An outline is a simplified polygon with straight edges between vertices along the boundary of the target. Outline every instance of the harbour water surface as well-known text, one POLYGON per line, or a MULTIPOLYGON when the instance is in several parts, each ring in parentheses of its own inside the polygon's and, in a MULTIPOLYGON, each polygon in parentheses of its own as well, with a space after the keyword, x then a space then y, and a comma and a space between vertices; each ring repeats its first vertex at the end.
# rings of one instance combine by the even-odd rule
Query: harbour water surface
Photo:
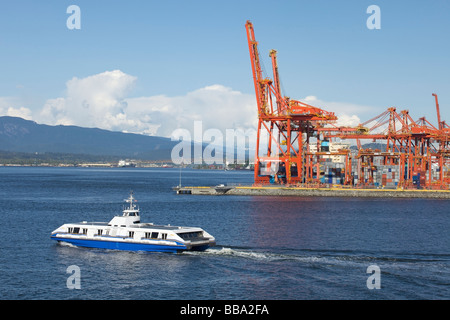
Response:
MULTIPOLYGON (((171 188, 179 183, 180 171, 176 169, 104 168, 21 168, 1 167, 0 172, 0 218, 2 222, 0 253, 0 299, 144 299, 183 300, 210 299, 245 300, 249 299, 286 300, 315 299, 450 299, 450 200, 428 199, 322 198, 176 195, 171 188), (143 222, 201 227, 216 237, 217 246, 204 252, 175 254, 132 252, 79 248, 58 244, 50 239, 50 232, 64 223, 85 221, 108 221, 122 210, 123 202, 131 189, 135 192, 143 222), (68 289, 68 267, 76 265, 80 271, 80 289, 68 289), (380 289, 368 289, 367 280, 372 274, 366 271, 371 265, 379 268, 380 289)), ((216 185, 220 183, 252 183, 252 171, 182 170, 182 183, 192 185, 216 185)))

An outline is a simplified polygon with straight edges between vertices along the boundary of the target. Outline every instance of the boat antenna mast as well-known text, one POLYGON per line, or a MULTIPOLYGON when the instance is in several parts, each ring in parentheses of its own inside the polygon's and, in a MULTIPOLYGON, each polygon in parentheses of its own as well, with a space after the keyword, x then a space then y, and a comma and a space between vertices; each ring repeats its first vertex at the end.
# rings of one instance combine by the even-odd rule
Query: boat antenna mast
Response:
POLYGON ((135 210, 136 206, 134 203, 138 201, 133 197, 133 192, 131 189, 130 194, 130 195, 128 199, 125 199, 125 202, 129 203, 129 207, 128 210, 135 210))

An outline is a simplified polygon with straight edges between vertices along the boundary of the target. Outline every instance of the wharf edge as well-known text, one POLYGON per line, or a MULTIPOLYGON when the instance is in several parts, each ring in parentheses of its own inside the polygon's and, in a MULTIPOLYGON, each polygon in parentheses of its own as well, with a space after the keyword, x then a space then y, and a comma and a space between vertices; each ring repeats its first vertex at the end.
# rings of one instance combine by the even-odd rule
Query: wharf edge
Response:
POLYGON ((383 198, 423 198, 446 199, 450 199, 450 190, 412 190, 390 189, 361 189, 339 188, 315 188, 293 187, 287 187, 279 186, 275 187, 263 186, 245 186, 221 187, 195 186, 186 186, 182 187, 174 187, 173 190, 180 194, 203 195, 229 195, 252 196, 299 196, 308 197, 312 196, 323 197, 360 197, 383 198))

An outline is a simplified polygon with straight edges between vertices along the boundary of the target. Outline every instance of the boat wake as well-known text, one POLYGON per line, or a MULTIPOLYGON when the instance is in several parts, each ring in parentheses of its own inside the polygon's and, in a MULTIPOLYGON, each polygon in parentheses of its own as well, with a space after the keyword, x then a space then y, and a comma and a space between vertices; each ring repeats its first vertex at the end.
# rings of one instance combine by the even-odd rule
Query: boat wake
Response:
POLYGON ((79 248, 79 247, 75 245, 68 242, 63 241, 59 241, 58 244, 59 245, 65 247, 79 248))
POLYGON ((401 255, 394 253, 389 253, 386 255, 379 255, 367 252, 347 251, 323 251, 305 250, 273 249, 275 250, 267 253, 267 249, 217 246, 200 252, 193 251, 182 254, 193 255, 232 257, 257 261, 270 262, 293 262, 316 267, 320 266, 325 267, 339 267, 350 268, 366 267, 373 264, 385 265, 386 266, 404 268, 434 265, 441 271, 448 272, 449 257, 440 255, 410 256, 401 255))
POLYGON ((254 248, 250 249, 237 247, 218 247, 208 249, 200 252, 196 251, 185 252, 182 254, 193 255, 220 256, 229 257, 235 257, 254 260, 263 261, 289 261, 314 262, 318 262, 324 259, 324 257, 317 256, 313 255, 306 255, 285 253, 267 252, 260 251, 254 248))
POLYGON ((258 252, 226 247, 220 248, 210 248, 203 252, 203 253, 207 255, 230 256, 245 258, 257 260, 274 260, 281 257, 277 257, 278 255, 271 253, 258 252))

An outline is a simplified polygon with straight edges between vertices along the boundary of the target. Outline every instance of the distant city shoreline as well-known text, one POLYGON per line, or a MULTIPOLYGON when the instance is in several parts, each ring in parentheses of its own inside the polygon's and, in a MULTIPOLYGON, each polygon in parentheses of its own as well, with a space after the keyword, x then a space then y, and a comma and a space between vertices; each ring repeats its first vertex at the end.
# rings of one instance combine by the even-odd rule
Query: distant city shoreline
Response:
POLYGON ((41 154, 19 153, 21 154, 0 151, 0 167, 75 167, 88 168, 92 167, 103 168, 181 168, 199 169, 220 170, 254 170, 254 164, 228 164, 225 168, 225 164, 185 164, 179 165, 175 164, 170 160, 152 160, 126 159, 107 156, 75 155, 77 154, 55 154, 47 153, 41 154))

